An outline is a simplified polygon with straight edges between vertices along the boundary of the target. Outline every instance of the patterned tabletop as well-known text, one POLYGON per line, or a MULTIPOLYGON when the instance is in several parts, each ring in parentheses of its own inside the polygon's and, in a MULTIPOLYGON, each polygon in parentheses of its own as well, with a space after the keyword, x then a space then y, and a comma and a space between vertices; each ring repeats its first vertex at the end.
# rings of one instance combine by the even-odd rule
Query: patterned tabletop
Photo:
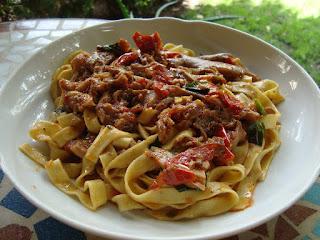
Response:
MULTIPOLYGON (((10 181, 0 169, 0 240, 90 240, 101 240, 103 239, 80 231, 70 227, 56 220, 30 203, 18 192, 10 181)), ((31 55, 44 46, 57 39, 76 30, 104 22, 106 20, 86 19, 39 19, 0 24, 0 89, 9 78, 12 72, 31 55)), ((271 239, 280 240, 298 240, 320 239, 320 177, 317 181, 301 199, 296 204, 279 216, 262 225, 251 230, 225 239, 226 240, 267 240, 271 239)))

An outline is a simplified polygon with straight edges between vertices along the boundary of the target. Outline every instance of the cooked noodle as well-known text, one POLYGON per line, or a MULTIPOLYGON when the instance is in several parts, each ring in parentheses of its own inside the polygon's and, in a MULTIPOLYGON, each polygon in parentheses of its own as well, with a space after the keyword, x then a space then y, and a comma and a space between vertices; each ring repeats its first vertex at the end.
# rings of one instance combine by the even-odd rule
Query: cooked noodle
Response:
POLYGON ((158 33, 146 36, 136 32, 133 37, 138 49, 132 48, 126 40, 121 39, 113 45, 98 46, 96 51, 91 54, 81 50, 71 53, 53 75, 51 86, 51 95, 56 107, 53 118, 49 121, 38 121, 30 131, 30 135, 35 141, 47 143, 51 153, 47 156, 28 144, 23 144, 19 149, 33 160, 44 167, 52 183, 63 192, 77 198, 87 208, 94 210, 110 201, 116 203, 120 211, 139 209, 158 219, 165 220, 175 220, 205 216, 210 216, 233 210, 241 210, 252 205, 253 192, 257 183, 265 179, 270 164, 279 145, 280 114, 275 105, 283 100, 277 82, 270 80, 262 80, 247 69, 239 59, 230 54, 223 53, 196 57, 193 51, 182 46, 169 43, 163 46, 158 33))

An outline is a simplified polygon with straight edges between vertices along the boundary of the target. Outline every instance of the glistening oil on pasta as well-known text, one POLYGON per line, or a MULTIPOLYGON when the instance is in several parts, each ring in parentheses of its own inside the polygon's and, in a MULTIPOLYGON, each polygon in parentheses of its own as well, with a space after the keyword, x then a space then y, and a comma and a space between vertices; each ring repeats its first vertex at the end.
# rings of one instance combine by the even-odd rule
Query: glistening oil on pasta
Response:
POLYGON ((110 201, 116 204, 121 212, 140 209, 160 220, 176 220, 221 214, 228 211, 243 210, 251 205, 256 184, 265 179, 270 164, 279 145, 280 114, 275 105, 284 100, 275 81, 260 78, 245 67, 237 57, 227 53, 200 56, 196 57, 193 51, 182 46, 168 43, 163 46, 159 34, 144 35, 137 32, 132 36, 137 48, 133 48, 126 40, 120 39, 117 43, 100 46, 91 54, 81 50, 71 53, 53 75, 51 85, 51 95, 56 107, 51 119, 36 122, 29 135, 35 140, 49 145, 50 153, 48 157, 27 143, 19 147, 28 157, 44 167, 52 183, 63 192, 79 199, 82 204, 91 210, 95 210, 110 201))

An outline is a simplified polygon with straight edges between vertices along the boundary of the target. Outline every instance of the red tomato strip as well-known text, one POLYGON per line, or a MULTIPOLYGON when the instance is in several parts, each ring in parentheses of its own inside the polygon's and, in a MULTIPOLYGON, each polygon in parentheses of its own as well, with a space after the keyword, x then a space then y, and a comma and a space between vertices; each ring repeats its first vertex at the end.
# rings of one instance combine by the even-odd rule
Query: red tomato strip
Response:
POLYGON ((159 98, 162 99, 168 96, 169 95, 169 91, 166 89, 164 89, 165 84, 164 84, 161 82, 154 82, 153 87, 153 89, 159 98))
POLYGON ((161 50, 162 48, 162 42, 161 40, 158 32, 153 33, 155 34, 149 35, 143 35, 139 32, 135 32, 133 36, 132 37, 136 45, 141 51, 141 52, 146 53, 154 51, 161 50))
POLYGON ((165 66, 159 64, 153 67, 153 72, 152 77, 154 80, 168 84, 172 84, 173 77, 171 73, 169 71, 165 66))
POLYGON ((182 164, 188 167, 189 165, 192 160, 194 161, 198 160, 203 161, 211 161, 214 157, 216 152, 215 151, 220 145, 214 143, 210 143, 208 144, 204 144, 198 147, 191 148, 186 150, 186 151, 180 153, 175 156, 170 160, 167 162, 167 166, 169 166, 173 164, 182 164))
POLYGON ((190 167, 190 161, 200 161, 202 162, 207 161, 211 161, 217 157, 218 164, 227 163, 233 158, 233 154, 228 148, 223 145, 214 143, 207 143, 209 144, 204 144, 198 147, 191 148, 185 151, 180 153, 169 159, 164 164, 164 169, 158 176, 155 182, 151 186, 151 188, 157 188, 163 186, 163 185, 176 186, 183 184, 188 184, 196 182, 197 178, 195 174, 190 167))
POLYGON ((221 165, 228 165, 229 162, 233 160, 235 156, 234 155, 230 149, 231 145, 231 142, 224 127, 222 126, 220 126, 216 132, 216 136, 223 138, 224 140, 225 147, 223 157, 219 159, 218 160, 218 164, 221 165))
POLYGON ((137 52, 130 52, 126 53, 122 55, 117 59, 117 63, 115 64, 120 65, 129 65, 137 60, 139 56, 138 56, 137 52))
POLYGON ((224 142, 225 146, 229 148, 231 145, 230 140, 228 136, 224 127, 222 126, 220 126, 216 132, 216 136, 220 137, 224 139, 224 142))
POLYGON ((165 170, 161 172, 157 178, 156 182, 154 182, 151 186, 151 188, 154 188, 159 187, 163 185, 176 186, 183 184, 193 183, 196 179, 196 178, 195 174, 190 170, 172 167, 172 168, 165 169, 165 170))
POLYGON ((222 91, 220 91, 219 94, 219 96, 224 105, 226 105, 234 114, 238 114, 242 111, 243 107, 243 105, 239 100, 234 97, 227 94, 222 91))

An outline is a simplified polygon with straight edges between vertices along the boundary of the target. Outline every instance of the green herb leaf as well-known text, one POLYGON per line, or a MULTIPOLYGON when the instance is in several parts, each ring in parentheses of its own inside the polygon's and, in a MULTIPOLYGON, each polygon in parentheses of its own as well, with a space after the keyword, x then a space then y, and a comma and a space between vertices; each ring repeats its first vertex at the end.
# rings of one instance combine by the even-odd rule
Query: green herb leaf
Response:
POLYGON ((255 103, 257 111, 262 115, 265 115, 266 113, 266 112, 262 104, 261 103, 258 99, 255 99, 255 103))
POLYGON ((175 186, 175 188, 178 192, 182 192, 192 189, 183 184, 182 184, 180 185, 175 186))
POLYGON ((159 149, 162 145, 158 138, 150 145, 150 147, 154 146, 152 147, 159 147, 159 149))
POLYGON ((97 49, 101 51, 105 51, 114 53, 115 55, 119 56, 123 54, 123 52, 118 43, 113 43, 115 44, 108 45, 98 46, 97 49))
POLYGON ((192 81, 194 82, 190 82, 185 85, 185 89, 189 91, 190 91, 204 95, 208 94, 208 93, 210 89, 205 87, 200 88, 196 86, 200 85, 198 81, 192 81))
POLYGON ((65 109, 63 106, 59 106, 61 107, 57 107, 55 110, 55 113, 60 114, 67 111, 65 109))
POLYGON ((210 90, 209 88, 202 88, 190 87, 186 87, 186 90, 191 91, 195 93, 198 93, 204 95, 208 94, 210 90))
POLYGON ((256 121, 249 126, 247 131, 248 135, 248 140, 249 142, 257 145, 262 146, 264 138, 265 132, 265 127, 262 121, 256 121))
POLYGON ((194 82, 190 82, 185 85, 186 88, 190 88, 194 87, 198 85, 198 82, 196 81, 192 81, 194 82))

